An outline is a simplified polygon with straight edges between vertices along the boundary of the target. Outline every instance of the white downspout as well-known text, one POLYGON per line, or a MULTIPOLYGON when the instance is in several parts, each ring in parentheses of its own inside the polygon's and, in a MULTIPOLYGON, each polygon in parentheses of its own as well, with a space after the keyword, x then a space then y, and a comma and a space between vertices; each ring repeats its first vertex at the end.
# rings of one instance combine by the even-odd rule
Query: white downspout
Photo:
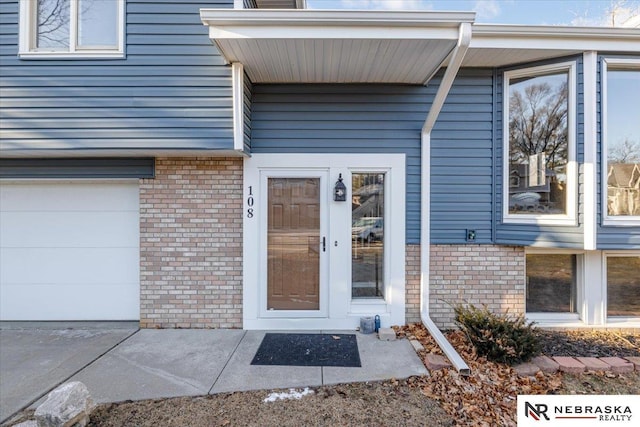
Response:
POLYGON ((422 128, 421 135, 421 229, 420 239, 421 245, 420 263, 421 267, 420 282, 420 311, 422 323, 428 330, 452 364, 462 375, 470 375, 470 368, 447 340, 429 316, 429 270, 430 248, 430 144, 431 132, 464 58, 470 43, 472 31, 470 23, 461 23, 459 29, 459 38, 456 46, 449 57, 449 63, 422 128))

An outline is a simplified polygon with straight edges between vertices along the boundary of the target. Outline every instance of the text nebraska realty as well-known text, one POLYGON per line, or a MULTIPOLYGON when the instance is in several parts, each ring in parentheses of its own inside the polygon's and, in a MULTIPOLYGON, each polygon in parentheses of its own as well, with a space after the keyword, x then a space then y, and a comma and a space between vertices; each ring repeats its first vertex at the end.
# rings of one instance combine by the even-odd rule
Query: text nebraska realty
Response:
MULTIPOLYGON (((630 406, 620 405, 553 405, 553 417, 557 419, 596 419, 600 421, 621 421, 630 422, 633 416, 630 406)), ((544 404, 532 404, 525 401, 525 416, 533 418, 537 420, 543 419, 550 420, 548 415, 549 409, 548 405, 544 404)))

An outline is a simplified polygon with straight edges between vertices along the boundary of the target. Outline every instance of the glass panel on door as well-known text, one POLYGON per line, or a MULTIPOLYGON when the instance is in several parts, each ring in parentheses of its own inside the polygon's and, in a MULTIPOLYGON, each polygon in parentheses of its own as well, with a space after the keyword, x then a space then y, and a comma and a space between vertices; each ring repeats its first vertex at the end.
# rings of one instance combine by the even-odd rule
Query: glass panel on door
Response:
POLYGON ((384 181, 385 175, 381 173, 352 173, 352 294, 352 298, 379 298, 384 297, 384 209, 384 181))
POLYGON ((268 210, 267 249, 268 255, 267 270, 267 310, 319 310, 320 300, 319 295, 320 253, 322 246, 320 231, 320 178, 268 178, 268 210))

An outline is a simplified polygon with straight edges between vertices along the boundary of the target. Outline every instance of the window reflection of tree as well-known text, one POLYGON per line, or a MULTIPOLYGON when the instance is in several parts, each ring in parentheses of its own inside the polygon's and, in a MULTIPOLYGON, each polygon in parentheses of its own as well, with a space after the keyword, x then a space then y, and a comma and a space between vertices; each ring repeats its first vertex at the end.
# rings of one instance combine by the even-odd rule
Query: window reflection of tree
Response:
MULTIPOLYGON (((37 20, 38 24, 37 33, 37 47, 42 48, 46 48, 63 47, 68 48, 70 44, 70 19, 71 5, 70 0, 37 0, 37 20)), ((95 0, 78 0, 79 8, 79 18, 86 13, 94 6, 95 0)))
POLYGON ((38 47, 69 47, 69 41, 70 4, 69 0, 39 0, 37 9, 38 17, 38 29, 37 33, 38 39, 38 47))
POLYGON ((567 124, 568 110, 568 93, 566 81, 561 84, 553 87, 547 82, 529 84, 521 90, 514 90, 510 95, 509 115, 510 151, 511 162, 521 164, 526 163, 531 155, 546 153, 546 167, 560 174, 564 174, 568 156, 568 128, 567 124))
POLYGON ((617 145, 611 144, 608 151, 608 156, 609 162, 616 163, 640 163, 640 141, 633 141, 627 136, 623 141, 618 143, 617 145))
POLYGON ((531 188, 530 192, 538 193, 542 198, 531 205, 533 209, 551 213, 565 212, 566 176, 569 150, 568 113, 568 74, 559 74, 511 79, 509 87, 509 148, 510 174, 521 169, 516 165, 527 165, 526 180, 531 188))

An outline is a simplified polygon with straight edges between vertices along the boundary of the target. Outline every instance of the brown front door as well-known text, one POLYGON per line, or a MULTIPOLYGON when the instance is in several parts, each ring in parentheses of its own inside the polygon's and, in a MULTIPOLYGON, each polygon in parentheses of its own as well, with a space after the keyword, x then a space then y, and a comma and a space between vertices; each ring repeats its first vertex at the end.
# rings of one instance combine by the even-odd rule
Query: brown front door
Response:
POLYGON ((321 181, 319 177, 301 178, 268 178, 267 251, 268 255, 267 270, 267 310, 320 310, 320 252, 324 250, 320 230, 320 189, 321 181))

